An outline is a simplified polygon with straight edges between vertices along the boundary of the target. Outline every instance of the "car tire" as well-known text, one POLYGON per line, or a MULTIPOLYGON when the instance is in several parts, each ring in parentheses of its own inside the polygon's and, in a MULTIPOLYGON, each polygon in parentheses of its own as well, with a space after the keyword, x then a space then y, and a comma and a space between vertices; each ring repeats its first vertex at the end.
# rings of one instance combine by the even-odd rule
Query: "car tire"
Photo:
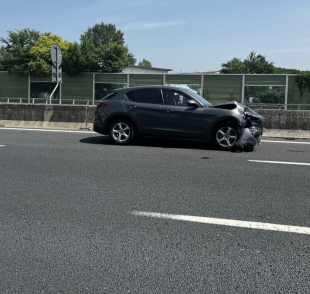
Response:
POLYGON ((222 122, 224 123, 220 123, 214 127, 212 134, 212 142, 218 149, 225 150, 232 150, 235 146, 239 138, 240 130, 240 128, 236 125, 232 123, 226 122, 222 122))
POLYGON ((128 144, 133 141, 135 134, 135 132, 132 124, 129 120, 121 118, 122 119, 117 119, 112 122, 110 126, 109 133, 110 137, 114 143, 115 143, 119 145, 124 145, 128 144))

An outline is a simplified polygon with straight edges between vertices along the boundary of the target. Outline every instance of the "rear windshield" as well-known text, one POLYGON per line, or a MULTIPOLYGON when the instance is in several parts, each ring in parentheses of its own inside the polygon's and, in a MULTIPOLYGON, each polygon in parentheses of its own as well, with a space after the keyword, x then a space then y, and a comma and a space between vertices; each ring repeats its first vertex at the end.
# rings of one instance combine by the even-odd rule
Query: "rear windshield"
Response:
POLYGON ((110 99, 116 95, 117 94, 115 91, 102 98, 99 100, 106 100, 110 99))

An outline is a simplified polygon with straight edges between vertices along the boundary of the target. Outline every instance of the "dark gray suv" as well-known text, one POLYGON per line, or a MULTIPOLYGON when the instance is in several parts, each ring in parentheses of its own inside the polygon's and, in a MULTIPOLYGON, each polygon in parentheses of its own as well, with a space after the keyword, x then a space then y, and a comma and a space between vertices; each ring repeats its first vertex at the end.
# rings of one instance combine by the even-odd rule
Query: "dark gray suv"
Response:
POLYGON ((195 92, 189 89, 180 88, 168 86, 146 86, 144 87, 135 87, 118 89, 100 100, 97 106, 94 124, 94 131, 105 135, 109 135, 114 142, 118 144, 125 144, 130 143, 137 135, 146 136, 151 136, 200 140, 208 142, 213 142, 218 148, 228 150, 238 147, 253 147, 259 142, 263 131, 262 120, 261 116, 243 104, 235 102, 230 102, 213 105, 200 96, 195 92))

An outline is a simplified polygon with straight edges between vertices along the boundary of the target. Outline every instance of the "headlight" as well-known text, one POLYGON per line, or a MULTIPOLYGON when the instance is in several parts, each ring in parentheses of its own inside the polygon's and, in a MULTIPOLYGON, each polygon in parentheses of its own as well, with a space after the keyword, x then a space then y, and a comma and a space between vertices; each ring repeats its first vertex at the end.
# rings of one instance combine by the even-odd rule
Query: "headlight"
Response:
POLYGON ((245 109, 244 108, 239 106, 238 108, 240 113, 243 114, 244 114, 245 109))

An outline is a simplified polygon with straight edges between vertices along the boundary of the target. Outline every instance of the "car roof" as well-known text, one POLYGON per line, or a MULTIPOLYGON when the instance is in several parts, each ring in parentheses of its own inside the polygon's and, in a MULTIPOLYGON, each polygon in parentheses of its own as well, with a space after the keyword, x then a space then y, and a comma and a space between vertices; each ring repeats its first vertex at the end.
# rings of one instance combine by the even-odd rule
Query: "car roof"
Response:
POLYGON ((163 86, 157 85, 152 85, 148 86, 138 86, 122 88, 117 89, 114 91, 120 92, 125 91, 123 92, 133 91, 131 90, 146 89, 162 89, 177 90, 184 90, 182 91, 186 90, 185 88, 173 86, 167 86, 161 85, 163 86))

